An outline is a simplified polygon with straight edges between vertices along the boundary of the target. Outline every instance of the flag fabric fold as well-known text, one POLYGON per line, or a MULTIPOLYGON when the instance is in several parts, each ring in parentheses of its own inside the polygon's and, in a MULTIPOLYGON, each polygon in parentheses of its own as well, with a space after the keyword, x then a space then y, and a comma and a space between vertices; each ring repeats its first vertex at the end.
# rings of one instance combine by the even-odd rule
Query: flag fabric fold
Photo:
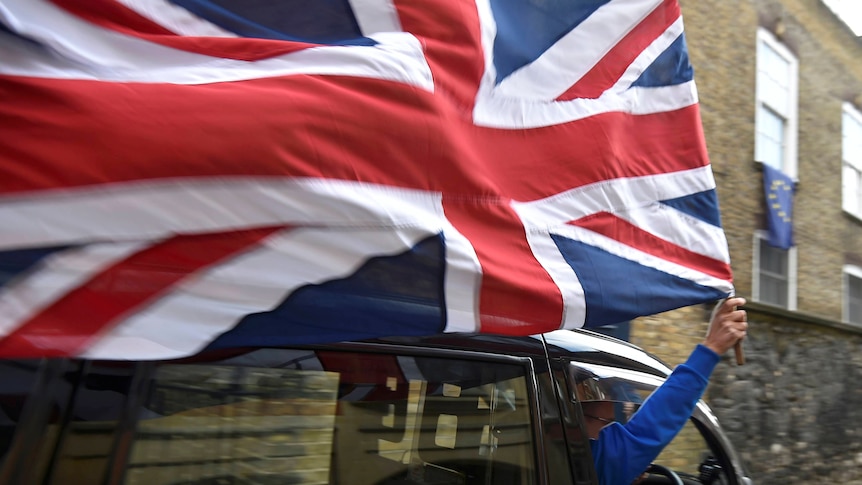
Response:
POLYGON ((763 179, 765 195, 767 227, 767 241, 770 246, 786 250, 795 245, 793 231, 793 196, 795 192, 795 185, 792 179, 782 171, 768 165, 763 164, 763 179))
POLYGON ((0 357, 78 357, 108 359, 176 358, 211 348, 327 342, 385 336, 464 332, 528 335, 561 328, 595 327, 721 298, 733 292, 728 250, 703 135, 679 6, 672 0, 561 1, 545 9, 517 0, 352 1, 249 3, 238 0, 3 0, 0 4, 0 216, 0 357))

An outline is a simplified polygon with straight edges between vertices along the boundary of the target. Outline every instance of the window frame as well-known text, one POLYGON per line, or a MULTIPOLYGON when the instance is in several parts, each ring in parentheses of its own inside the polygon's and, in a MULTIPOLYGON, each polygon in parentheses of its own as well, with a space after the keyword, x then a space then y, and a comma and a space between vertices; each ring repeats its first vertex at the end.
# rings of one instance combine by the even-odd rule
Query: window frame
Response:
MULTIPOLYGON (((615 403, 617 410, 629 399, 619 394, 601 391, 612 386, 617 387, 619 382, 627 382, 633 389, 637 388, 641 392, 648 390, 650 395, 665 383, 670 374, 662 376, 637 370, 620 367, 607 363, 588 362, 578 359, 570 359, 566 361, 565 378, 569 388, 568 397, 569 402, 577 405, 584 419, 599 419, 603 423, 604 419, 586 414, 584 410, 584 404, 599 402, 615 403), (590 388, 596 390, 596 396, 589 396, 590 388), (610 382, 610 385, 602 385, 602 381, 610 382)), ((697 442, 705 447, 711 456, 716 459, 723 476, 722 483, 737 483, 735 479, 740 467, 727 451, 731 449, 714 427, 716 421, 710 409, 703 399, 699 399, 692 413, 689 417, 681 433, 674 437, 654 462, 676 471, 680 470, 680 464, 662 463, 668 456, 667 452, 680 445, 680 440, 685 440, 683 433, 697 433, 702 442, 697 442)), ((615 412, 612 421, 624 424, 621 413, 615 412)), ((643 405, 644 400, 636 405, 643 405)))
POLYGON ((858 219, 862 219, 862 154, 859 160, 849 161, 849 154, 845 152, 846 140, 845 141, 846 120, 849 118, 855 121, 862 130, 862 112, 850 103, 845 102, 842 106, 841 128, 841 166, 842 200, 841 205, 844 212, 858 219), (849 189, 846 178, 847 172, 844 168, 848 166, 857 173, 855 200, 856 202, 856 207, 851 207, 848 203, 848 194, 845 192, 849 189))
POLYGON ((765 108, 784 118, 785 122, 782 167, 777 167, 794 180, 798 180, 798 61, 795 55, 770 32, 763 28, 758 28, 756 39, 758 49, 761 43, 775 52, 781 57, 788 62, 788 91, 789 105, 786 113, 779 112, 777 107, 771 106, 761 95, 760 77, 762 72, 766 72, 763 64, 764 60, 760 55, 756 55, 755 124, 754 143, 755 147, 753 159, 758 163, 766 163, 758 159, 758 142, 761 125, 765 121, 761 120, 761 107, 765 108))
POLYGON ((851 320, 850 309, 850 297, 849 290, 850 278, 857 278, 862 284, 862 267, 848 264, 849 265, 844 265, 842 273, 842 321, 855 325, 862 326, 862 315, 859 315, 859 320, 851 320))
POLYGON ((797 310, 797 272, 798 268, 797 253, 797 247, 794 246, 786 250, 778 248, 772 248, 772 249, 786 252, 788 273, 787 276, 787 307, 783 307, 771 302, 763 301, 761 297, 761 283, 760 278, 761 274, 760 259, 760 254, 761 244, 768 244, 768 235, 766 231, 756 231, 753 238, 752 265, 752 300, 792 311, 797 310))

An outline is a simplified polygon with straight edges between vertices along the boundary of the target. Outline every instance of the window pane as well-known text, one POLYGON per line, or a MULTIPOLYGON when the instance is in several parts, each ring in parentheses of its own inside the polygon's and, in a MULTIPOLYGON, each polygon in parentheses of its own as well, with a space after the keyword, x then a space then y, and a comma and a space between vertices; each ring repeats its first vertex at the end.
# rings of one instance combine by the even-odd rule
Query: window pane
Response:
POLYGON ((146 403, 148 418, 140 421, 126 472, 126 484, 213 483, 235 483, 235 479, 250 480, 266 477, 292 480, 296 483, 326 483, 329 471, 338 378, 337 374, 320 371, 303 371, 211 365, 167 365, 159 368, 146 403))
MULTIPOLYGON (((703 437, 693 423, 690 420, 674 439, 653 462, 663 465, 690 479, 700 476, 701 467, 706 463, 715 463, 715 460, 708 460, 711 455, 710 450, 703 437)), ((723 483, 717 479, 715 483, 723 483)), ((698 483, 694 481, 684 483, 698 483)))
POLYGON ((780 249, 771 247, 764 240, 761 242, 760 261, 761 271, 769 274, 777 278, 787 279, 787 251, 780 249))
POLYGON ((373 484, 384 483, 485 483, 532 484, 534 477, 532 430, 525 367, 497 363, 328 351, 295 351, 298 355, 278 357, 278 352, 271 349, 266 357, 254 351, 228 365, 162 365, 157 371, 146 400, 147 417, 140 421, 130 455, 124 483, 148 485, 231 483, 373 484))
POLYGON ((842 194, 843 204, 843 208, 848 212, 862 216, 862 172, 849 165, 845 164, 843 168, 843 174, 842 178, 843 186, 842 194))
POLYGON ((774 49, 764 42, 760 42, 758 51, 759 69, 757 83, 757 94, 759 99, 781 114, 785 115, 789 114, 789 107, 790 95, 789 91, 790 81, 790 63, 785 59, 774 49))
POLYGON ((789 300, 788 295, 789 290, 788 261, 789 252, 778 248, 774 248, 768 245, 765 240, 761 240, 759 246, 759 301, 787 308, 789 300))
POLYGON ((64 485, 72 483, 102 483, 108 470, 108 463, 115 450, 117 434, 121 427, 117 425, 123 419, 135 369, 134 365, 103 366, 95 365, 86 365, 78 376, 68 375, 69 385, 76 386, 69 421, 62 432, 62 442, 55 455, 49 482, 54 485, 64 485))
POLYGON ((848 319, 849 321, 862 324, 862 278, 858 278, 852 275, 847 275, 848 281, 848 292, 847 296, 848 302, 848 319))
POLYGON ((845 112, 843 116, 842 130, 843 134, 843 139, 842 154, 844 161, 856 168, 862 170, 862 123, 848 112, 845 112))
POLYGON ((772 109, 783 115, 790 113, 788 108, 790 95, 786 87, 783 86, 773 78, 767 75, 762 83, 763 89, 761 100, 772 109))
POLYGON ((39 361, 23 361, 0 361, 0 373, 3 377, 3 383, 0 387, 0 464, 2 464, 6 455, 9 451, 18 424, 24 410, 24 406, 36 382, 39 371, 39 361))
POLYGON ((788 294, 787 281, 767 275, 762 274, 760 278, 760 301, 785 308, 788 308, 788 294))
POLYGON ((780 170, 783 169, 785 121, 771 110, 761 106, 759 112, 756 145, 756 160, 771 166, 780 170))
POLYGON ((761 44, 762 48, 758 53, 763 56, 763 65, 766 72, 779 82, 786 80, 789 76, 789 64, 785 58, 778 53, 778 51, 768 44, 764 42, 761 44))
POLYGON ((847 211, 858 216, 862 217, 862 124, 859 117, 851 115, 849 108, 843 112, 842 125, 843 138, 842 151, 843 166, 842 175, 842 207, 847 211))

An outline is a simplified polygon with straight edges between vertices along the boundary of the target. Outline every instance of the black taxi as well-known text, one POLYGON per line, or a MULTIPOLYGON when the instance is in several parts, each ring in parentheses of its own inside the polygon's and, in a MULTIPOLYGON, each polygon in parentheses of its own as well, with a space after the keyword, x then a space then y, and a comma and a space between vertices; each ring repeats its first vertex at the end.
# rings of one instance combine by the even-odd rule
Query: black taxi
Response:
MULTIPOLYGON (((421 338, 395 338, 312 347, 233 349, 172 361, 0 360, 0 485, 42 484, 157 485, 310 484, 372 485, 423 484, 577 485, 598 483, 590 454, 582 402, 607 399, 615 408, 614 419, 625 420, 672 370, 659 360, 626 342, 588 331, 561 330, 531 337, 450 334, 421 338)), ((748 485, 753 483, 709 407, 700 401, 688 425, 662 453, 641 483, 675 483, 713 485, 748 485)))

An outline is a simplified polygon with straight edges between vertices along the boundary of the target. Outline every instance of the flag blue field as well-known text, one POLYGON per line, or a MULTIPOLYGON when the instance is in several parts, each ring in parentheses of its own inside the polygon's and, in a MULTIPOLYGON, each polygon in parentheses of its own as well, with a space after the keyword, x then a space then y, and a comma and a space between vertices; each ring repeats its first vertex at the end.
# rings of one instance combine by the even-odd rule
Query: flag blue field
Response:
POLYGON ((795 192, 795 184, 789 176, 780 170, 764 164, 763 169, 763 178, 766 208, 768 244, 774 247, 787 250, 795 245, 793 233, 793 196, 795 192))
POLYGON ((576 0, 538 4, 517 0, 352 0, 253 2, 238 0, 3 0, 0 4, 0 264, 0 357, 175 358, 218 347, 328 342, 385 336, 464 332, 528 335, 561 328, 595 327, 724 297, 733 292, 728 251, 703 133, 679 5, 669 0, 576 0))

